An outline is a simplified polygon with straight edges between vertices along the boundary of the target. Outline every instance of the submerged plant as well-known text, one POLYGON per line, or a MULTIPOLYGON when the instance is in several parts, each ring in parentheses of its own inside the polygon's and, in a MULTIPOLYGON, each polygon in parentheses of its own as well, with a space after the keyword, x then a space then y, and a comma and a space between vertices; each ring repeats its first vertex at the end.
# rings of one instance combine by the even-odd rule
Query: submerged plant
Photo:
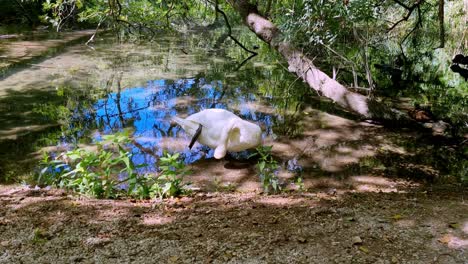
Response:
POLYGON ((258 162, 256 166, 257 166, 258 173, 265 193, 270 193, 270 188, 274 192, 279 192, 281 189, 277 175, 278 168, 278 164, 271 154, 272 146, 260 146, 256 148, 257 152, 251 156, 259 156, 258 162))

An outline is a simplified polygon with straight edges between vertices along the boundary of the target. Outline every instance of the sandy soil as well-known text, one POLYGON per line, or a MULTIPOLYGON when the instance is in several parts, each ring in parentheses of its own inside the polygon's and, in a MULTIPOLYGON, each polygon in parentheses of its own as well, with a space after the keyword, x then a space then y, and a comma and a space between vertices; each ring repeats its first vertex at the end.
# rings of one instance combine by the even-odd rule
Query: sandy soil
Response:
POLYGON ((280 195, 266 196, 254 192, 238 193, 221 192, 197 193, 177 199, 170 199, 165 201, 97 200, 76 197, 59 190, 35 190, 19 186, 0 186, 0 263, 272 263, 468 263, 468 215, 467 190, 454 186, 436 189, 426 187, 406 188, 391 193, 373 192, 346 192, 324 191, 292 192, 280 195))

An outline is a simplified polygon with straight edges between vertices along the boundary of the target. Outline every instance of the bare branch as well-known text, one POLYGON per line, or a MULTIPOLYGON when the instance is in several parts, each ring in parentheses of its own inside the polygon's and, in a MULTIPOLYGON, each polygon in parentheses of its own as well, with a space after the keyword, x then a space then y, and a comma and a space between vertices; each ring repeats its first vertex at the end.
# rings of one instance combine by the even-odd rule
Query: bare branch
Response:
POLYGON ((418 11, 419 12, 420 12, 420 8, 419 10, 420 5, 425 1, 423 0, 419 0, 417 1, 411 6, 410 7, 406 5, 398 0, 392 0, 395 2, 399 5, 403 7, 408 11, 406 15, 398 21, 393 24, 387 31, 388 32, 392 30, 402 22, 404 21, 408 21, 409 18, 412 14, 413 12, 417 7, 418 11))
POLYGON ((439 24, 439 35, 440 43, 439 47, 442 48, 444 48, 445 44, 445 36, 444 17, 444 7, 445 1, 443 0, 439 0, 439 8, 438 12, 439 24))
MULTIPOLYGON (((228 29, 228 34, 229 38, 233 40, 236 44, 246 51, 253 55, 252 57, 258 54, 257 52, 250 50, 247 48, 235 38, 232 34, 232 29, 229 22, 228 18, 224 11, 222 11, 219 7, 217 3, 215 3, 215 8, 216 12, 220 13, 223 17, 225 21, 226 25, 228 29)), ((251 58, 249 57, 247 60, 248 60, 251 58)))
POLYGON ((174 2, 171 2, 171 5, 165 14, 167 26, 168 28, 170 25, 170 14, 174 7, 174 2))
POLYGON ((85 44, 85 45, 93 50, 94 50, 94 47, 90 46, 89 44, 94 41, 94 39, 99 29, 101 24, 105 19, 107 17, 102 17, 104 18, 101 18, 95 30, 95 31, 88 41, 85 44))
POLYGON ((245 66, 245 62, 246 63, 251 59, 257 55, 257 53, 253 54, 252 54, 238 65, 238 67, 234 70, 236 71, 240 69, 244 64, 245 66))

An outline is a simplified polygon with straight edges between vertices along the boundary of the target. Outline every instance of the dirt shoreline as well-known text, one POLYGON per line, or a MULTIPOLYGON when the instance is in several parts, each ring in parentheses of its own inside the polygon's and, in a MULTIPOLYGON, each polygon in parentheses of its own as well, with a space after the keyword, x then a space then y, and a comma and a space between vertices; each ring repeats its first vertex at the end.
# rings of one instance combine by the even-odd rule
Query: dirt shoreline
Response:
POLYGON ((170 199, 163 202, 126 200, 99 200, 76 197, 59 190, 33 190, 18 186, 0 186, 0 263, 468 263, 468 215, 467 190, 452 186, 438 189, 414 188, 391 193, 369 193, 346 192, 340 194, 315 191, 266 196, 254 192, 240 193, 197 193, 178 199, 170 199))

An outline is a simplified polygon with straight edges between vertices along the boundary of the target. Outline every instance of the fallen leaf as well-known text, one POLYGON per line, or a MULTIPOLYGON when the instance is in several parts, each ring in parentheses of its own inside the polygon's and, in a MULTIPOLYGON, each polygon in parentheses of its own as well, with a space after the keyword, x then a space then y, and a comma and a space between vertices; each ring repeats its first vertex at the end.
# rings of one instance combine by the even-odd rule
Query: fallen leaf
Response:
POLYGON ((297 240, 299 243, 306 243, 307 241, 307 239, 303 237, 298 237, 297 240))
POLYGON ((368 248, 364 246, 360 246, 359 249, 361 251, 367 254, 368 252, 369 254, 369 249, 368 248))
POLYGON ((452 240, 452 236, 449 234, 447 234, 442 237, 437 240, 441 243, 446 244, 447 244, 452 240))
POLYGON ((403 219, 402 215, 398 214, 394 214, 396 215, 392 216, 392 219, 396 220, 400 220, 402 217, 403 219))
POLYGON ((174 263, 178 261, 179 259, 179 257, 177 256, 171 256, 169 259, 169 263, 174 263))
POLYGON ((0 246, 6 247, 9 246, 10 242, 8 241, 1 241, 0 244, 0 246))

